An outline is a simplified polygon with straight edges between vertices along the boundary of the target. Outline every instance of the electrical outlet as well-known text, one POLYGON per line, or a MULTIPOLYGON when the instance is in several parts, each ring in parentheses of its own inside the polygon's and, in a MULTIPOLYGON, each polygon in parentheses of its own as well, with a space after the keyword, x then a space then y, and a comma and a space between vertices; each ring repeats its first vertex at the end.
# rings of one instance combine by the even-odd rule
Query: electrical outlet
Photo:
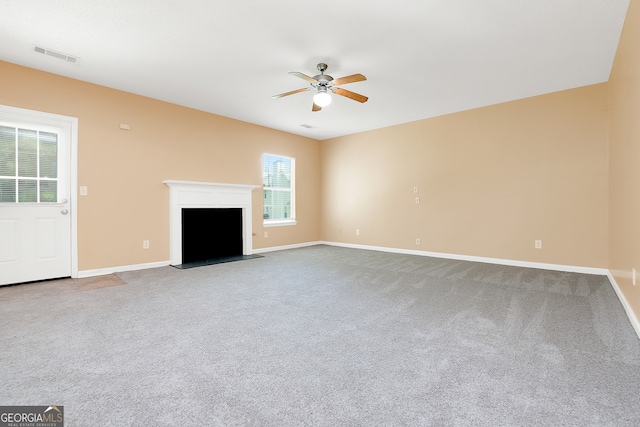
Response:
POLYGON ((536 249, 542 249, 542 240, 535 240, 534 245, 536 249))
POLYGON ((418 193, 418 186, 414 186, 413 188, 413 192, 416 193, 418 193))
POLYGON ((88 190, 87 186, 80 186, 79 188, 79 192, 80 196, 87 196, 88 194, 88 190))
POLYGON ((264 231, 264 238, 268 238, 268 231, 264 231))
POLYGON ((415 243, 416 241, 416 245, 420 245, 421 244, 421 240, 420 238, 416 238, 415 243))
POLYGON ((357 228, 355 232, 358 237, 360 234, 360 230, 358 229, 357 228))
POLYGON ((418 204, 420 203, 420 199, 419 197, 415 197, 415 203, 418 204))
POLYGON ((143 240, 143 244, 142 245, 143 249, 149 249, 150 245, 150 244, 149 240, 143 240))

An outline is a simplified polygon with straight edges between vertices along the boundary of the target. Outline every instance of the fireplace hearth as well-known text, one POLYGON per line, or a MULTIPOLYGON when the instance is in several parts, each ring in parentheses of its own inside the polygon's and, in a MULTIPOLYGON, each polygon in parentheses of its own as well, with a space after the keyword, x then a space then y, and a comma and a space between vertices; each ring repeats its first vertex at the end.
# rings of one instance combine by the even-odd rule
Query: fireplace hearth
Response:
POLYGON ((182 264, 177 267, 182 269, 262 257, 258 255, 243 255, 242 208, 182 208, 182 264))

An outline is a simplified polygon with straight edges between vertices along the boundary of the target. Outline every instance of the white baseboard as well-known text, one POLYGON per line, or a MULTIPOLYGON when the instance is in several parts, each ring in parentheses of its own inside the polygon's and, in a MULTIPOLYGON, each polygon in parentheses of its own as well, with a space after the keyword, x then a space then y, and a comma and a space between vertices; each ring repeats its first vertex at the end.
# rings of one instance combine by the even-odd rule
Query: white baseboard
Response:
MULTIPOLYGON (((624 308, 627 315, 636 333, 640 339, 640 321, 636 316, 610 271, 608 269, 533 262, 514 260, 433 252, 374 246, 322 241, 315 241, 281 246, 253 249, 254 254, 307 247, 324 244, 331 246, 387 252, 459 260, 511 266, 588 274, 603 275, 607 276, 610 283, 624 308)), ((120 272, 162 267, 170 265, 170 261, 149 263, 79 271, 78 278, 90 277, 120 272)))
POLYGON ((604 268, 598 268, 533 262, 485 257, 433 252, 373 246, 330 242, 319 242, 319 243, 333 246, 380 251, 387 252, 431 257, 449 259, 477 262, 520 267, 579 273, 601 275, 606 275, 610 272, 604 268))
POLYGON ((622 305, 637 335, 640 339, 640 322, 633 311, 610 271, 608 269, 543 263, 481 257, 423 251, 401 249, 362 245, 331 242, 319 242, 320 244, 359 249, 374 250, 395 253, 407 254, 460 260, 521 267, 542 269, 558 271, 600 275, 604 275, 608 277, 609 281, 622 305))
POLYGON ((639 339, 640 339, 640 321, 636 316, 616 281, 612 273, 608 271, 607 275, 612 286, 624 308, 627 315, 639 339))
POLYGON ((325 243, 323 242, 316 241, 314 242, 308 242, 296 244, 287 245, 271 247, 254 249, 251 251, 255 254, 277 251, 291 249, 313 246, 325 243))
POLYGON ((156 262, 140 264, 121 266, 104 268, 100 269, 86 270, 82 270, 78 272, 78 278, 83 278, 104 275, 110 274, 118 272, 130 271, 139 270, 162 267, 170 265, 170 261, 166 261, 156 262))

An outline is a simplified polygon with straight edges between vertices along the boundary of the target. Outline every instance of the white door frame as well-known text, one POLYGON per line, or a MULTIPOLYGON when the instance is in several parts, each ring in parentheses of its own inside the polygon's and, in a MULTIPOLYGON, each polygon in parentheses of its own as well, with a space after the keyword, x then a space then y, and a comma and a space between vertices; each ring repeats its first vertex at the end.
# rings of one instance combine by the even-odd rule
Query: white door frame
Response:
POLYGON ((78 278, 78 259, 77 236, 77 201, 78 141, 78 118, 74 117, 55 114, 3 105, 0 105, 0 115, 5 119, 19 124, 28 125, 38 124, 64 128, 68 130, 70 138, 69 144, 70 154, 70 177, 69 206, 71 226, 71 277, 78 278))

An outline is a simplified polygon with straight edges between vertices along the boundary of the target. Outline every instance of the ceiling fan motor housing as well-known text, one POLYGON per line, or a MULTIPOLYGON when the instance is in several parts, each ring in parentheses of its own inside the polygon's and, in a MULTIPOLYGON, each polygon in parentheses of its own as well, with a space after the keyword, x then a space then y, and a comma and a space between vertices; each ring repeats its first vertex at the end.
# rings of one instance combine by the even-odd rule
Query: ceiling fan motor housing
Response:
POLYGON ((313 77, 318 82, 317 85, 323 86, 327 86, 333 79, 331 76, 322 74, 321 75, 317 75, 313 77))
POLYGON ((326 75, 324 73, 328 67, 328 65, 323 63, 319 63, 318 65, 317 63, 317 68, 320 72, 321 74, 314 76, 313 79, 315 79, 318 83, 313 87, 322 86, 329 86, 329 83, 333 80, 334 80, 332 76, 326 75))

